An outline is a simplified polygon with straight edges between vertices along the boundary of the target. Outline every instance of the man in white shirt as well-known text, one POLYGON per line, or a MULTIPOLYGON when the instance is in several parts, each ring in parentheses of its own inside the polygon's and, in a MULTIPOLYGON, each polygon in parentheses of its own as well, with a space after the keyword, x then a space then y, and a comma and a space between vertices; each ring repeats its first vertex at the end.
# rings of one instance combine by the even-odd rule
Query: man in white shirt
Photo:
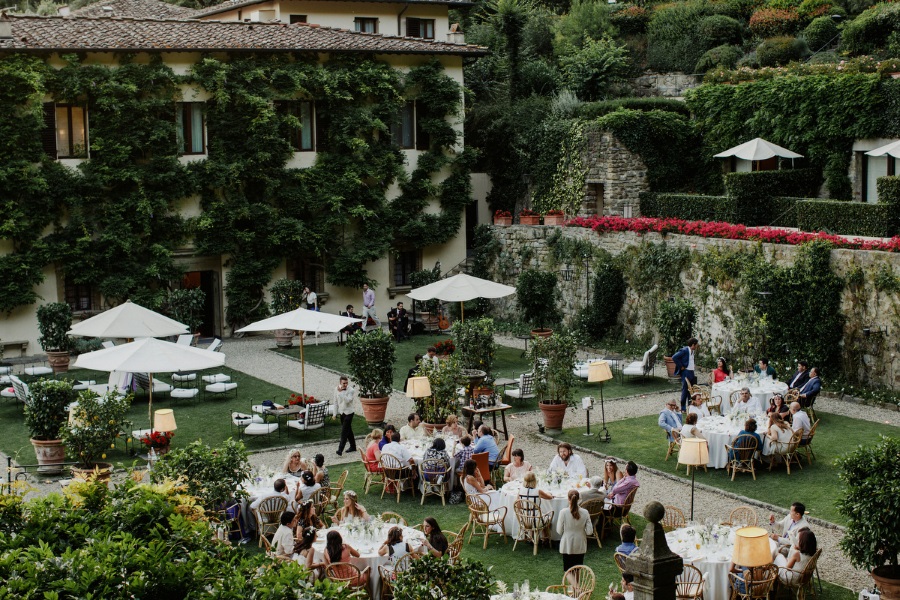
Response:
POLYGON ((414 465, 414 460, 409 449, 400 443, 400 434, 397 431, 391 432, 391 442, 387 443, 382 449, 382 458, 386 454, 392 455, 399 460, 405 471, 414 465), (410 467, 405 466, 410 464, 410 467))
POLYGON ((402 440, 422 439, 427 436, 424 426, 421 421, 421 417, 416 413, 412 413, 408 415, 408 424, 402 427, 399 432, 402 440))
POLYGON ((699 419, 710 416, 710 412, 708 406, 703 401, 701 393, 695 393, 692 397, 692 402, 688 409, 688 414, 697 414, 699 419))
POLYGON ((551 462, 549 469, 552 470, 566 471, 570 476, 578 477, 579 476, 586 478, 588 474, 587 468, 579 455, 574 454, 571 445, 565 442, 558 445, 558 453, 551 462))
POLYGON ((284 479, 280 478, 274 481, 273 487, 273 491, 260 494, 249 506, 254 526, 256 521, 256 511, 263 502, 269 498, 274 497, 283 497, 287 502, 287 510, 292 510, 294 505, 292 496, 287 491, 287 486, 284 479))
POLYGON ((439 359, 436 353, 436 347, 428 347, 426 353, 425 359, 430 360, 436 367, 439 363, 439 359))
POLYGON ((741 389, 739 397, 731 411, 733 413, 748 413, 753 412, 753 406, 751 402, 752 397, 749 388, 745 387, 741 389))
POLYGON ((357 388, 349 384, 349 379, 345 376, 341 376, 335 393, 336 415, 341 421, 342 426, 339 447, 337 451, 338 456, 342 456, 346 443, 350 446, 348 450, 351 454, 356 452, 355 436, 352 430, 352 422, 355 415, 355 400, 358 394, 357 388))
MULTIPOLYGON (((782 529, 782 533, 780 536, 776 533, 770 534, 771 539, 775 540, 781 547, 789 547, 796 544, 799 531, 805 528, 810 528, 809 524, 805 518, 805 507, 801 502, 796 502, 791 505, 789 514, 778 523, 782 529)), ((775 516, 770 514, 770 524, 775 524, 775 516)))
POLYGON ((802 436, 800 444, 805 445, 808 441, 808 437, 811 426, 809 418, 805 411, 803 411, 799 402, 791 402, 790 411, 792 416, 791 420, 792 430, 795 431, 802 430, 802 436))
POLYGON ((285 511, 281 516, 280 525, 272 539, 271 546, 277 557, 285 557, 289 559, 293 557, 294 537, 293 522, 295 517, 295 513, 291 511, 285 511))

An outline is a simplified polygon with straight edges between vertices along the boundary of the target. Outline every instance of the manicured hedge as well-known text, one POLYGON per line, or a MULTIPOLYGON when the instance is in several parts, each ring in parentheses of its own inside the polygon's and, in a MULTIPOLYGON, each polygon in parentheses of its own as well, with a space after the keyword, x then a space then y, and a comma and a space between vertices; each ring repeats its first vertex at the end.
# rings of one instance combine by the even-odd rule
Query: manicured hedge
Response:
POLYGON ((892 34, 900 28, 900 4, 886 2, 873 6, 845 25, 842 34, 842 48, 852 55, 871 54, 889 46, 892 34))
POLYGON ((578 108, 578 116, 587 119, 594 119, 613 112, 621 108, 645 111, 659 110, 677 113, 689 118, 691 113, 684 101, 669 98, 653 97, 645 98, 625 98, 592 102, 585 102, 578 108))
POLYGON ((787 170, 730 173, 725 175, 725 191, 734 201, 734 222, 751 226, 772 224, 772 220, 783 210, 779 210, 767 200, 774 197, 795 197, 805 198, 816 197, 821 183, 821 173, 815 169, 791 169, 787 170))
POLYGON ((732 204, 730 198, 723 196, 710 196, 686 194, 642 192, 640 196, 640 215, 645 217, 674 218, 687 220, 720 221, 728 222, 732 220, 732 204))
POLYGON ((798 225, 802 231, 827 231, 847 235, 857 235, 879 237, 890 237, 892 228, 889 217, 892 210, 891 205, 829 200, 802 200, 797 205, 798 225))
POLYGON ((879 177, 876 182, 877 195, 879 203, 888 207, 888 218, 892 232, 900 232, 900 176, 879 177))
POLYGON ((772 197, 767 199, 768 207, 768 211, 770 218, 767 224, 772 226, 787 227, 797 227, 797 203, 808 198, 788 197, 772 197))

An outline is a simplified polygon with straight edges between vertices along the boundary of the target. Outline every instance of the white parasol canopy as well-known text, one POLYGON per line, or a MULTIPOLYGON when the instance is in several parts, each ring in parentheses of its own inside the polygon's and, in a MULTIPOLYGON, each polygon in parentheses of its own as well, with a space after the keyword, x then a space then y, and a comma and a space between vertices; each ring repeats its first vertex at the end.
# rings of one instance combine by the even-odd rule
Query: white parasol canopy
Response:
POLYGON ((516 293, 516 288, 462 273, 418 288, 407 293, 407 297, 420 301, 436 299, 447 301, 462 302, 479 298, 498 298, 508 296, 516 293))
POLYGON ((740 159, 752 161, 766 160, 775 156, 786 158, 803 158, 803 156, 792 151, 767 141, 761 138, 756 138, 715 155, 716 158, 724 158, 734 156, 740 159))
POLYGON ((150 373, 149 407, 152 429, 152 392, 153 384, 152 377, 154 373, 168 373, 181 371, 198 370, 222 366, 225 361, 225 354, 159 340, 149 337, 132 342, 79 355, 73 366, 102 371, 143 372, 150 373))
POLYGON ((303 347, 304 333, 308 331, 318 333, 333 333, 356 323, 363 323, 362 319, 353 318, 300 308, 261 320, 237 330, 238 333, 269 331, 280 329, 300 331, 301 392, 305 395, 305 363, 303 353, 303 347))
POLYGON ((187 326, 163 315, 134 303, 128 301, 120 305, 74 325, 67 333, 71 335, 104 338, 147 338, 164 337, 189 333, 187 326))
POLYGON ((889 155, 896 158, 900 158, 900 140, 899 140, 867 152, 866 155, 871 156, 882 156, 889 155))

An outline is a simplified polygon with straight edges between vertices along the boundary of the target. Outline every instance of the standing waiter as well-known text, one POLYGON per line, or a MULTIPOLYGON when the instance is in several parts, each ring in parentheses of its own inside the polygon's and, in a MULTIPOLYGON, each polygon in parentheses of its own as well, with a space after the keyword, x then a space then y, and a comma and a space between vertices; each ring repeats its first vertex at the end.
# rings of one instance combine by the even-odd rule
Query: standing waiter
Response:
POLYGON ((335 400, 337 415, 341 421, 341 435, 337 455, 342 456, 345 445, 349 443, 349 452, 356 453, 356 447, 355 438, 352 429, 352 422, 355 415, 355 399, 358 393, 355 386, 350 386, 347 376, 341 376, 335 394, 335 400))

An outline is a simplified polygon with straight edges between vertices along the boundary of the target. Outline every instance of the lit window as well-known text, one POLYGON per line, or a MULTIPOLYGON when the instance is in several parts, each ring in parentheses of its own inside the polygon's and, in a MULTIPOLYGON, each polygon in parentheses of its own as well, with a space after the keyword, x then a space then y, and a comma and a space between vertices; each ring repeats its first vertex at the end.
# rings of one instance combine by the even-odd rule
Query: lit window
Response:
POLYGON ((57 104, 55 110, 56 150, 58 158, 87 158, 87 133, 85 113, 84 107, 64 104, 57 104))
POLYGON ((315 110, 313 101, 279 101, 275 103, 276 109, 279 113, 294 116, 300 123, 300 128, 291 128, 286 135, 288 140, 296 151, 311 151, 315 150, 315 130, 314 126, 315 116, 315 110))
POLYGON ((357 17, 354 19, 355 31, 367 33, 378 33, 377 26, 379 19, 375 18, 357 17))
POLYGON ((434 35, 435 19, 406 18, 407 37, 429 39, 434 39, 434 35))
POLYGON ((177 103, 177 136, 179 152, 185 155, 205 153, 203 103, 197 102, 177 103))

